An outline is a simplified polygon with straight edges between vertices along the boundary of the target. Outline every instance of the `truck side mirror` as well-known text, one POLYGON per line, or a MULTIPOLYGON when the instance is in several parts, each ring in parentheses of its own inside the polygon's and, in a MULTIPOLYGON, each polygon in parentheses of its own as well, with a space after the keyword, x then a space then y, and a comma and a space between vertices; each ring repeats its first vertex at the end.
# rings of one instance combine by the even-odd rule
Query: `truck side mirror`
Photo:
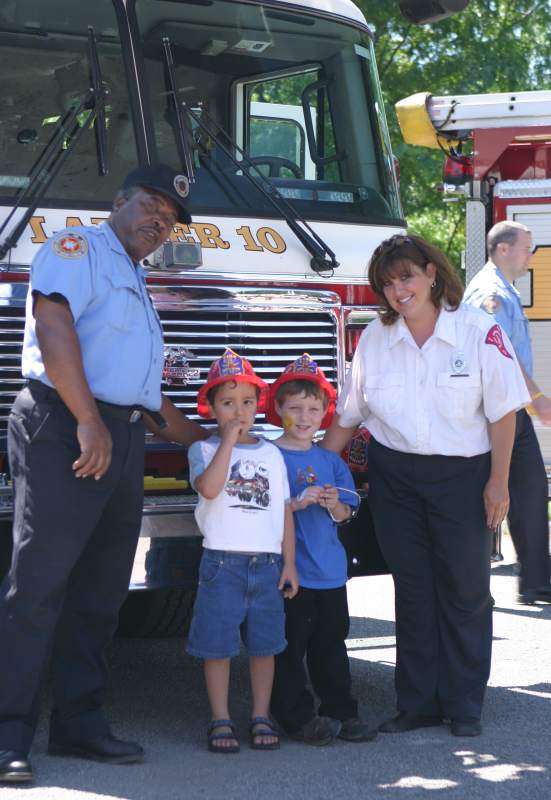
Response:
POLYGON ((402 15, 415 24, 422 24, 434 22, 444 19, 465 9, 469 3, 469 0, 400 0, 399 4, 402 15))

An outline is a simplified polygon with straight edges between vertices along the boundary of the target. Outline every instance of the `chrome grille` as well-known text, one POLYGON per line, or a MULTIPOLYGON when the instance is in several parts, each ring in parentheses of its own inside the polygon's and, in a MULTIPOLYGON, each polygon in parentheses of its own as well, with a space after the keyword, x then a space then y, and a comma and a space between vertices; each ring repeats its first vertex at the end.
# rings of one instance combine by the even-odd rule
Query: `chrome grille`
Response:
POLYGON ((274 380, 290 362, 305 352, 309 352, 333 384, 337 386, 337 334, 335 318, 328 312, 303 313, 295 311, 219 311, 207 312, 201 311, 160 312, 164 331, 165 345, 184 346, 195 355, 188 361, 191 367, 200 369, 200 378, 184 386, 163 386, 163 391, 189 416, 196 416, 196 397, 200 385, 206 381, 208 370, 212 361, 220 356, 226 348, 231 348, 251 362, 256 373, 268 383, 274 380))
MULTIPOLYGON (((310 353, 333 384, 337 386, 337 334, 335 318, 330 312, 264 311, 190 310, 181 306, 176 310, 160 310, 166 345, 183 346, 194 354, 195 358, 190 359, 190 367, 200 368, 200 379, 185 386, 163 386, 163 390, 187 415, 196 416, 196 395, 200 386, 206 379, 210 363, 221 355, 225 348, 230 347, 251 361, 257 374, 268 382, 274 380, 289 363, 306 351, 310 353)), ((0 311, 0 446, 4 449, 8 415, 16 395, 23 385, 21 373, 21 355, 24 327, 24 307, 3 306, 0 311)))
POLYGON ((24 382, 21 373, 21 357, 25 320, 25 308, 20 306, 1 306, 0 311, 0 448, 5 451, 6 441, 7 418, 17 394, 22 387, 24 382))

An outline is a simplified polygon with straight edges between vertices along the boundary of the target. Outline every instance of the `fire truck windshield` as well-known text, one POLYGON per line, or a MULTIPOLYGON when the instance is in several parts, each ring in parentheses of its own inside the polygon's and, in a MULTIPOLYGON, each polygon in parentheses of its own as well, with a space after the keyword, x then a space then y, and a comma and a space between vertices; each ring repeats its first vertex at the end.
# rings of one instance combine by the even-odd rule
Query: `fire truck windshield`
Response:
POLYGON ((92 3, 76 3, 72 0, 0 0, 0 63, 2 67, 2 103, 0 107, 0 205, 12 206, 61 120, 90 90, 88 28, 94 28, 99 72, 106 83, 105 126, 107 177, 99 177, 95 131, 86 130, 50 185, 40 207, 107 209, 124 177, 139 161, 162 160, 182 170, 184 152, 193 166, 196 180, 189 200, 193 214, 278 217, 272 202, 253 185, 227 154, 228 141, 238 161, 242 150, 304 219, 393 224, 402 217, 370 36, 364 27, 296 6, 226 0, 128 0, 96 0, 92 3), (182 127, 175 113, 174 98, 194 112, 185 116, 187 146, 182 149, 182 127), (174 96, 167 94, 166 65, 167 41, 173 58, 174 96), (208 121, 212 136, 198 120, 208 121))
MULTIPOLYGON (((93 26, 97 42, 97 53, 102 75, 107 83, 106 117, 109 176, 99 178, 97 148, 93 130, 87 131, 48 190, 46 200, 42 205, 94 206, 99 200, 110 201, 119 187, 125 174, 136 165, 137 155, 123 55, 113 0, 94 0, 94 4, 40 0, 20 0, 16 3, 0 1, 0 61, 2 68, 2 103, 0 107, 0 201, 9 206, 19 190, 25 186, 34 165, 47 146, 59 122, 70 109, 77 106, 90 89, 88 42, 88 26, 93 26)), ((90 113, 86 111, 82 115, 82 125, 90 113)))
MULTIPOLYGON (((161 160, 179 167, 182 162, 181 133, 168 97, 162 43, 169 40, 174 62, 175 89, 179 101, 212 121, 234 141, 268 177, 305 218, 384 223, 401 216, 394 180, 392 161, 370 37, 363 30, 326 17, 259 4, 214 0, 180 4, 167 0, 136 0, 136 12, 140 33, 157 156, 161 160)), ((196 180, 190 197, 194 213, 274 216, 274 210, 264 196, 247 181, 225 151, 226 136, 208 136, 200 126, 188 124, 188 136, 196 180)))

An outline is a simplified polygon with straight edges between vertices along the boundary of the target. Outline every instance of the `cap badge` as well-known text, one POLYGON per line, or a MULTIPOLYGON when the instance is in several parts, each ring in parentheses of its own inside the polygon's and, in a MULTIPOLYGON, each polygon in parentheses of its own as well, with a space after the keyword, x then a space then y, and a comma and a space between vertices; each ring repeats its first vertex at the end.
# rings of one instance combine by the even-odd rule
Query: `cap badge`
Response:
POLYGON ((312 359, 308 353, 305 353, 297 359, 290 365, 286 368, 284 372, 305 373, 316 375, 318 367, 317 363, 312 359))
POLYGON ((184 174, 180 174, 175 177, 173 182, 175 191, 180 197, 185 198, 189 195, 189 179, 184 174))
POLYGON ((242 358, 236 353, 230 349, 227 349, 218 361, 218 365, 220 377, 246 374, 242 358))

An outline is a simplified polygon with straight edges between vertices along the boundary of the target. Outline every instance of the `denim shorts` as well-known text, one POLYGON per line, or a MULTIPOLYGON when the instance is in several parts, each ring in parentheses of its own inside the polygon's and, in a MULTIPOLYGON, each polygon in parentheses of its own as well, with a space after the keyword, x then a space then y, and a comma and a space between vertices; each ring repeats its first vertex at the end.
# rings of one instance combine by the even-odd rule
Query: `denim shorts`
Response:
POLYGON ((205 659, 221 659, 239 655, 241 637, 250 656, 268 656, 282 652, 286 647, 283 597, 278 585, 282 568, 282 558, 280 554, 264 553, 252 555, 217 550, 205 549, 202 556, 199 572, 199 584, 186 651, 190 654, 205 659))

